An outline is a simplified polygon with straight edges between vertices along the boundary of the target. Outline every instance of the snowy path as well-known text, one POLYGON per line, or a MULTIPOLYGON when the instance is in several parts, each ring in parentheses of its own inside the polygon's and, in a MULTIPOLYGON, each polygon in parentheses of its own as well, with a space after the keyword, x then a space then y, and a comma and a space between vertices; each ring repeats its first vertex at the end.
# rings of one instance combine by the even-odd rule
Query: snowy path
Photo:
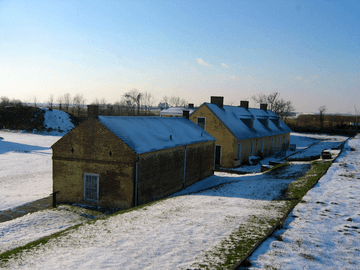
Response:
POLYGON ((252 266, 248 269, 360 269, 360 210, 359 206, 360 192, 360 138, 356 137, 347 143, 342 154, 316 186, 303 198, 304 203, 298 204, 282 230, 276 232, 272 238, 263 243, 250 259, 252 266))

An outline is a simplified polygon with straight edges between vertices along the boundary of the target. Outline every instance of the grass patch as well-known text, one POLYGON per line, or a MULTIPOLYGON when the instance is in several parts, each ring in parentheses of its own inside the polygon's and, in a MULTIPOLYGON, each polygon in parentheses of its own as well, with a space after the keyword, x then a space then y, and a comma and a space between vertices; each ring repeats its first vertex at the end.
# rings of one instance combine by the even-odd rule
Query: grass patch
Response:
POLYGON ((48 236, 43 237, 40 239, 29 243, 23 246, 5 252, 0 254, 0 267, 6 267, 6 262, 10 261, 8 260, 10 259, 20 255, 27 252, 29 250, 40 247, 41 245, 45 245, 47 243, 51 240, 65 235, 71 230, 77 229, 78 227, 84 225, 82 224, 78 224, 59 232, 57 232, 48 236))

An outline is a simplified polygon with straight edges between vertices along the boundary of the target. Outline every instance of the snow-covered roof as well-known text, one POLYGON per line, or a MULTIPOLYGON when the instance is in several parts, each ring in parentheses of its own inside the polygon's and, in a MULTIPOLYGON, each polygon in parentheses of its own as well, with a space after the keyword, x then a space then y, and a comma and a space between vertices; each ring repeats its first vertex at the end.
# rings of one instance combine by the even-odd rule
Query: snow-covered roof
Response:
POLYGON ((177 118, 161 117, 139 117, 107 116, 99 116, 98 120, 133 150, 138 154, 141 154, 166 149, 197 143, 217 140, 188 119, 176 117, 177 118))
POLYGON ((243 107, 229 106, 224 105, 221 109, 217 104, 204 103, 218 118, 230 131, 235 137, 239 140, 271 136, 287 133, 291 132, 291 130, 275 113, 270 110, 267 110, 251 108, 247 109, 243 107))
POLYGON ((165 109, 160 112, 160 116, 182 116, 184 110, 188 110, 190 114, 195 110, 194 108, 180 107, 171 107, 166 109, 165 109))

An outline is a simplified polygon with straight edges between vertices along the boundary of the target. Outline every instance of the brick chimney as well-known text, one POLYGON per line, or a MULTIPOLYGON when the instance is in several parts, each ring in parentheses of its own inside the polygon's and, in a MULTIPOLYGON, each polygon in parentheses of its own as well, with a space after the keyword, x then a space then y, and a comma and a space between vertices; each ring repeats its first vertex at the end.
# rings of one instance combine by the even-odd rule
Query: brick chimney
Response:
POLYGON ((260 104, 260 109, 266 111, 267 111, 267 104, 260 104))
POLYGON ((183 117, 187 118, 188 120, 189 118, 189 110, 183 110, 183 117))
POLYGON ((249 106, 249 101, 240 101, 240 107, 242 107, 248 110, 249 106))
POLYGON ((223 108, 223 102, 224 98, 221 96, 211 96, 211 104, 216 104, 221 108, 223 108))
POLYGON ((90 117, 97 118, 99 114, 99 106, 97 105, 87 105, 87 116, 90 117))

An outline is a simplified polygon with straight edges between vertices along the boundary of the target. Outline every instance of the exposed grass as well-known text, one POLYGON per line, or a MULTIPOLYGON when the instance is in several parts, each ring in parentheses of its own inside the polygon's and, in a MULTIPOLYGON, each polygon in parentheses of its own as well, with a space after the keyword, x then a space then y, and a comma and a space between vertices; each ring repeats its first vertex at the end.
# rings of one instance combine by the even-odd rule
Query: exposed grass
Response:
MULTIPOLYGON (((264 209, 273 214, 269 215, 257 216, 252 216, 243 224, 230 235, 227 239, 223 240, 219 246, 210 251, 205 254, 206 261, 199 262, 192 265, 191 269, 234 269, 239 266, 239 262, 244 262, 240 265, 250 264, 247 259, 260 243, 266 239, 274 230, 282 225, 288 214, 298 203, 302 201, 303 196, 311 189, 326 172, 332 161, 311 162, 311 168, 303 175, 288 185, 280 198, 271 202, 264 209), (276 216, 272 213, 277 213, 276 216)), ((287 166, 291 166, 290 163, 284 163, 273 167, 268 173, 274 176, 282 171, 287 166)))

